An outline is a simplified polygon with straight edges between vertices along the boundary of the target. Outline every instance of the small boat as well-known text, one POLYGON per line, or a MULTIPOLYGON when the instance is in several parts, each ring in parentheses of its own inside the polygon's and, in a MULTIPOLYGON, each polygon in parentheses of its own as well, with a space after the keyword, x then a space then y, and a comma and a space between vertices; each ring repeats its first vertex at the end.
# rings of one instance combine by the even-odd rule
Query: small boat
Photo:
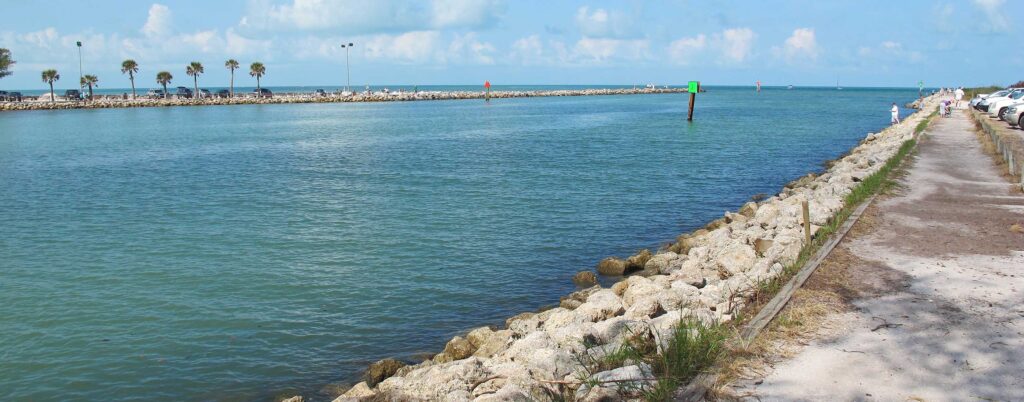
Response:
POLYGON ((787 89, 791 90, 792 88, 793 90, 793 85, 788 85, 787 89))

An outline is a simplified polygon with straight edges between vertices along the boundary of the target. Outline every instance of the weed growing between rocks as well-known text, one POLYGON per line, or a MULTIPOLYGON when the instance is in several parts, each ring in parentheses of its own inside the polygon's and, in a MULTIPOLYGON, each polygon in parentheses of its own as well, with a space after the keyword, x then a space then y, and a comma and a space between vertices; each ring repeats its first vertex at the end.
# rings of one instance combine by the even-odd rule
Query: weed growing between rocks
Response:
POLYGON ((707 324, 693 317, 683 317, 675 328, 670 338, 662 346, 662 353, 658 353, 659 343, 645 332, 635 332, 628 330, 630 334, 623 340, 622 344, 609 350, 584 342, 584 351, 573 356, 582 368, 576 375, 580 380, 574 394, 587 395, 598 387, 606 389, 619 396, 657 401, 669 400, 676 387, 693 379, 704 369, 710 366, 726 348, 725 343, 734 330, 729 326, 717 323, 707 324), (637 369, 615 377, 599 377, 598 373, 635 366, 637 369))

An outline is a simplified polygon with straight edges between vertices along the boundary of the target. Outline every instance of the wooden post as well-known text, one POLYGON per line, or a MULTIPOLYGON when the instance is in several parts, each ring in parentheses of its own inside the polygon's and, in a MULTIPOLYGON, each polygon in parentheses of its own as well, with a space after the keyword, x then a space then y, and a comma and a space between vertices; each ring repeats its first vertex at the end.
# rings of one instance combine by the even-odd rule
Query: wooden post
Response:
POLYGON ((809 206, 808 201, 804 200, 801 203, 803 218, 803 224, 805 235, 805 245, 810 245, 811 241, 811 230, 810 223, 809 206))
POLYGON ((692 121, 695 101, 695 93, 690 93, 689 96, 688 117, 688 121, 692 121))
POLYGON ((692 121, 695 102, 695 98, 700 86, 699 81, 689 81, 688 86, 689 99, 688 114, 688 121, 692 121))

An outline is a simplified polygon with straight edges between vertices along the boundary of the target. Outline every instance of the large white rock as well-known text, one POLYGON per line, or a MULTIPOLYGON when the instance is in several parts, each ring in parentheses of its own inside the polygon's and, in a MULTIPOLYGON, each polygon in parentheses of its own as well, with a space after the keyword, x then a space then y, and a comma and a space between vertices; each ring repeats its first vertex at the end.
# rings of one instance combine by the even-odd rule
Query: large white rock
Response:
POLYGON ((590 295, 585 303, 579 306, 574 312, 592 322, 606 319, 621 314, 624 310, 622 299, 614 293, 613 289, 603 289, 590 295))
POLYGON ((720 251, 716 256, 716 264, 719 269, 733 275, 749 270, 753 265, 756 258, 756 254, 753 248, 748 245, 738 242, 734 242, 720 251))

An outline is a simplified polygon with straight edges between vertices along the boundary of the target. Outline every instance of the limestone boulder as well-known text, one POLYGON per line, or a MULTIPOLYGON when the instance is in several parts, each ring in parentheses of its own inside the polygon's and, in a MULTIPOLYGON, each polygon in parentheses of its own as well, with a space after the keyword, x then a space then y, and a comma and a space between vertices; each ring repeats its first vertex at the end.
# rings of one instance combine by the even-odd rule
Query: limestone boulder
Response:
POLYGON ((332 401, 333 402, 362 402, 372 400, 377 394, 364 382, 360 382, 351 388, 346 392, 332 401))
MULTIPOLYGON (((609 382, 613 381, 620 389, 634 389, 649 388, 655 386, 654 376, 650 366, 645 364, 639 364, 614 369, 597 373, 590 377, 589 381, 598 382, 609 382)), ((590 391, 591 386, 585 382, 576 392, 582 395, 587 395, 590 391)))
POLYGON ((600 274, 608 276, 623 276, 626 272, 626 261, 616 257, 609 257, 600 261, 597 267, 597 270, 600 274))
POLYGON ((475 349, 469 341, 462 337, 456 336, 446 344, 443 352, 437 355, 433 359, 435 363, 444 363, 464 359, 471 356, 475 351, 475 349))
POLYGON ((371 388, 380 382, 392 376, 400 369, 407 364, 392 358, 384 359, 371 364, 364 375, 366 384, 371 388))
POLYGON ((579 286, 591 286, 597 284, 597 276, 593 272, 589 271, 581 271, 573 276, 572 281, 579 286))
POLYGON ((748 270, 752 267, 756 259, 756 255, 755 250, 746 244, 738 243, 733 243, 721 250, 716 256, 716 264, 720 272, 727 273, 727 276, 735 275, 748 270))
POLYGON ((590 295, 585 303, 581 305, 575 310, 577 314, 587 318, 591 322, 600 321, 623 313, 625 309, 621 298, 610 289, 602 289, 590 295))

